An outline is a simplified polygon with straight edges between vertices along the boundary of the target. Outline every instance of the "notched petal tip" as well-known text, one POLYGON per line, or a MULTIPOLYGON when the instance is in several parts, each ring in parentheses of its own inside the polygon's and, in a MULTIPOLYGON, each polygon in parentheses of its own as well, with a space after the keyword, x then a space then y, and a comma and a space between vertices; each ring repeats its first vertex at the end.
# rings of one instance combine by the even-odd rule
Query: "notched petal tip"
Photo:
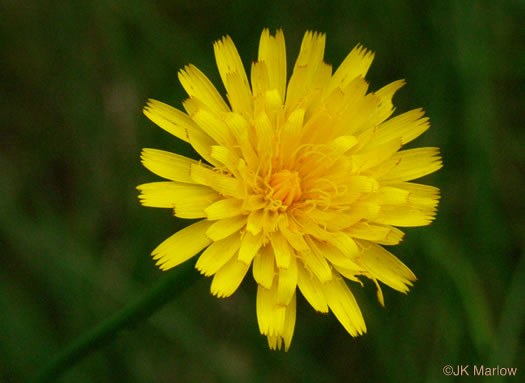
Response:
POLYGON ((150 110, 152 103, 157 100, 155 100, 151 98, 148 98, 145 105, 142 110, 143 114, 146 115, 148 114, 146 113, 150 110))

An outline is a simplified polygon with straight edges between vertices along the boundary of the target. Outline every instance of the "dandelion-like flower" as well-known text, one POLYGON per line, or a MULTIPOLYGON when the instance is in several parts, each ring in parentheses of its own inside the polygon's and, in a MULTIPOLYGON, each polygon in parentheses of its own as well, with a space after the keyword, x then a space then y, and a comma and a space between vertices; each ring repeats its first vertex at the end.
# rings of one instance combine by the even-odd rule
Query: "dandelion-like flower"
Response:
POLYGON ((186 113, 158 101, 149 100, 143 112, 157 125, 192 146, 203 160, 198 161, 176 154, 154 149, 144 149, 141 156, 144 166, 167 181, 139 185, 140 201, 145 206, 173 209, 176 217, 200 220, 173 234, 151 253, 161 270, 168 270, 202 252, 195 266, 205 276, 212 277, 211 292, 218 297, 228 297, 235 292, 251 267, 257 285, 256 310, 260 332, 267 336, 270 349, 290 348, 295 325, 297 288, 316 311, 326 314, 330 309, 351 336, 363 334, 366 328, 360 309, 344 278, 362 284, 360 277, 367 277, 376 284, 379 303, 384 304, 380 282, 405 294, 416 278, 410 269, 382 246, 399 244, 404 234, 397 227, 427 226, 434 219, 439 198, 439 188, 410 182, 437 170, 442 166, 438 148, 430 147, 401 150, 402 146, 415 139, 430 127, 422 109, 415 109, 391 118, 393 112, 392 97, 405 81, 396 81, 370 93, 365 77, 375 55, 358 44, 335 72, 324 62, 325 34, 306 32, 288 85, 284 35, 279 29, 273 37, 266 29, 261 36, 257 61, 252 64, 249 80, 234 44, 229 35, 214 43, 214 50, 218 69, 227 94, 227 103, 206 76, 192 64, 179 71, 179 80, 190 97, 182 103, 186 113))

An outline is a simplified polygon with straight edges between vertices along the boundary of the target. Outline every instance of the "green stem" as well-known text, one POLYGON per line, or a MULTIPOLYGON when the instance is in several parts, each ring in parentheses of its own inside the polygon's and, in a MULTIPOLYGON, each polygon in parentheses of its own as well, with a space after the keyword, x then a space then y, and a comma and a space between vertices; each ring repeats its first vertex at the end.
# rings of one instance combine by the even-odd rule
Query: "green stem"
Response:
POLYGON ((168 302, 191 286, 198 279, 199 274, 192 269, 191 262, 178 267, 176 271, 171 272, 146 294, 124 308, 105 321, 77 339, 65 349, 41 371, 35 380, 36 383, 54 382, 59 376, 76 363, 112 340, 117 336, 118 332, 135 325, 150 316, 168 302))

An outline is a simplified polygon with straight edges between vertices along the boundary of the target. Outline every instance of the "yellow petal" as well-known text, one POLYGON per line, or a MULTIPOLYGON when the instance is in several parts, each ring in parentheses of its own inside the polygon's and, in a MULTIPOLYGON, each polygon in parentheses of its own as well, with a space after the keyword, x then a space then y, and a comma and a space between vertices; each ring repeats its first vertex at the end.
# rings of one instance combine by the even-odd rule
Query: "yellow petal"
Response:
POLYGON ((309 250, 309 247, 305 240, 304 241, 303 235, 298 232, 289 230, 288 228, 280 226, 279 230, 282 234, 291 247, 300 252, 309 250))
POLYGON ((238 145, 241 151, 240 157, 244 160, 250 169, 256 170, 259 165, 259 160, 253 148, 256 147, 256 139, 254 130, 250 122, 240 114, 234 113, 227 113, 224 120, 235 137, 238 145))
MULTIPOLYGON (((365 98, 369 85, 367 81, 365 81, 363 77, 356 77, 346 83, 336 87, 329 93, 325 91, 323 100, 330 114, 335 117, 344 116, 346 119, 350 117, 356 118, 362 124, 364 118, 369 118, 370 113, 366 113, 363 115, 361 108, 365 98)), ((346 131, 350 133, 356 130, 355 122, 352 120, 348 120, 346 124, 348 126, 346 131)))
POLYGON ((363 245, 365 247, 361 255, 360 262, 371 274, 375 278, 396 290, 404 293, 408 292, 410 286, 412 286, 412 282, 417 279, 410 269, 406 266, 397 258, 381 246, 370 242, 363 245))
POLYGON ((268 88, 264 90, 278 89, 281 100, 285 100, 285 92, 287 76, 286 72, 287 68, 286 59, 286 52, 284 35, 281 29, 277 30, 275 36, 271 36, 268 29, 264 29, 261 35, 259 46, 258 59, 259 62, 264 62, 267 68, 268 74, 268 88))
POLYGON ((312 116, 308 116, 309 118, 305 119, 303 126, 302 139, 303 142, 313 142, 322 143, 331 140, 333 137, 332 130, 334 123, 333 117, 329 115, 327 111, 323 108, 312 116))
POLYGON ((264 97, 262 106, 264 106, 264 109, 259 109, 260 112, 264 111, 269 117, 272 122, 276 127, 281 125, 284 117, 283 101, 281 98, 276 88, 272 90, 267 90, 262 96, 264 97))
POLYGON ((221 40, 214 42, 214 49, 217 66, 221 77, 229 97, 233 112, 249 112, 251 108, 252 96, 250 87, 242 61, 234 44, 229 36, 225 36, 221 40))
POLYGON ((374 220, 375 222, 390 225, 405 227, 413 227, 429 225, 435 218, 437 211, 435 207, 412 206, 408 204, 407 205, 393 206, 387 206, 389 205, 382 206, 380 213, 374 220))
POLYGON ((352 257, 345 253, 341 251, 336 247, 329 243, 317 242, 317 246, 319 251, 331 264, 353 270, 359 270, 361 269, 354 261, 356 255, 352 254, 352 257))
POLYGON ((209 220, 216 220, 220 219, 233 217, 241 214, 243 211, 242 204, 243 206, 242 200, 237 199, 233 198, 224 198, 226 199, 221 199, 208 206, 205 210, 206 215, 209 220))
POLYGON ((246 216, 234 216, 236 217, 227 218, 216 221, 210 225, 206 233, 207 236, 214 241, 217 241, 223 239, 240 230, 245 226, 246 222, 246 216))
POLYGON ((350 335, 355 336, 361 335, 366 332, 366 326, 360 310, 355 298, 343 279, 339 276, 335 276, 331 281, 323 285, 323 290, 329 307, 340 322, 350 335))
POLYGON ((293 256, 290 262, 288 268, 278 270, 278 304, 287 306, 294 295, 297 285, 298 271, 296 258, 293 256))
POLYGON ((241 176, 238 171, 238 166, 240 159, 238 155, 233 151, 224 146, 214 145, 211 148, 211 156, 225 166, 227 170, 233 174, 237 177, 241 176))
MULTIPOLYGON (((308 237, 307 235, 324 240, 328 239, 331 236, 315 221, 315 214, 311 213, 316 209, 312 209, 307 216, 300 216, 300 215, 293 217, 293 221, 297 223, 298 229, 303 235, 303 237, 306 241, 308 237)), ((308 243, 308 250, 310 250, 310 244, 308 243)))
POLYGON ((328 307, 323 291, 322 285, 318 278, 314 275, 310 271, 306 270, 301 261, 297 261, 298 273, 298 281, 297 279, 298 286, 301 292, 305 298, 316 311, 324 313, 328 313, 328 307))
POLYGON ((322 64, 325 46, 325 34, 315 32, 307 31, 303 38, 299 54, 295 64, 293 72, 288 84, 286 100, 286 108, 292 108, 306 93, 312 86, 312 82, 319 68, 322 64))
POLYGON ((274 270, 275 266, 273 250, 267 245, 262 247, 255 257, 253 262, 253 266, 252 270, 254 279, 258 284, 266 289, 271 289, 273 281, 275 272, 274 270))
POLYGON ((230 110, 226 103, 210 80, 197 68, 193 64, 188 65, 178 73, 179 80, 190 97, 194 97, 200 100, 212 110, 223 112, 227 112, 230 110))
POLYGON ((332 237, 329 242, 333 245, 348 257, 353 259, 358 255, 360 250, 350 234, 345 231, 341 231, 335 234, 332 237))
POLYGON ((300 253, 301 258, 306 268, 311 272, 323 283, 332 280, 332 271, 322 252, 319 248, 318 242, 309 236, 305 237, 305 238, 312 251, 300 253))
POLYGON ((361 152, 358 154, 352 156, 352 162, 355 172, 364 172, 371 168, 380 164, 392 157, 402 146, 401 138, 397 137, 379 146, 375 146, 373 149, 361 152))
POLYGON ((294 294, 291 300, 286 309, 285 316, 285 321, 282 336, 285 346, 285 351, 288 351, 292 340, 295 327, 296 315, 296 294, 294 294))
POLYGON ((379 302, 383 307, 385 306, 384 301, 384 296, 381 287, 378 282, 377 279, 373 278, 372 279, 376 286, 377 290, 377 297, 379 302))
POLYGON ((224 87, 228 90, 227 96, 233 111, 242 115, 247 118, 252 118, 254 108, 252 95, 250 87, 243 82, 240 74, 236 72, 226 74, 226 76, 228 85, 224 87))
MULTIPOLYGON (((263 113, 257 116, 254 122, 255 124, 255 130, 257 138, 257 151, 260 158, 267 158, 273 153, 274 133, 274 129, 271 122, 266 114, 263 113)), ((266 172, 268 169, 268 164, 260 163, 263 172, 266 172)))
POLYGON ((295 65, 294 69, 310 65, 315 66, 322 62, 324 54, 325 45, 326 41, 326 35, 322 33, 307 31, 304 36, 301 45, 300 51, 297 59, 295 65))
POLYGON ((353 269, 348 269, 338 266, 334 265, 335 270, 342 276, 354 282, 358 283, 363 287, 365 286, 364 285, 360 279, 357 277, 364 274, 365 275, 370 278, 372 278, 365 268, 361 266, 359 270, 353 269))
POLYGON ((410 196, 410 192, 405 189, 395 187, 391 186, 383 186, 376 195, 372 197, 373 201, 381 205, 399 205, 408 204, 410 196))
POLYGON ((201 220, 177 232, 164 241, 155 249, 152 252, 153 259, 157 261, 156 264, 163 270, 168 270, 184 262, 192 257, 212 242, 205 234, 211 223, 205 220, 201 220))
POLYGON ((391 184, 381 188, 381 192, 374 196, 373 202, 383 205, 380 213, 375 220, 381 223, 407 227, 408 226, 421 226, 430 224, 435 217, 439 200, 439 189, 431 186, 405 182, 391 184))
POLYGON ((339 136, 327 144, 330 149, 334 151, 334 153, 339 154, 343 154, 355 146, 358 142, 355 136, 347 135, 342 135, 344 136, 339 136))
POLYGON ((300 144, 301 140, 304 115, 305 111, 302 109, 295 109, 289 116, 282 128, 280 139, 279 154, 281 163, 285 164, 289 161, 295 150, 300 144))
POLYGON ((328 95, 337 87, 343 89, 353 80, 357 77, 365 77, 368 70, 374 58, 374 53, 368 50, 361 45, 357 45, 348 55, 333 75, 331 80, 324 90, 324 94, 328 95))
POLYGON ((270 349, 275 350, 280 350, 284 340, 285 351, 288 351, 292 340, 295 327, 296 315, 296 295, 294 294, 289 304, 286 308, 284 316, 284 322, 282 331, 281 335, 274 336, 270 335, 267 336, 270 349))
POLYGON ((332 65, 328 64, 323 61, 321 61, 318 65, 315 71, 310 80, 311 81, 310 88, 312 91, 311 93, 301 100, 300 105, 310 110, 318 108, 321 103, 322 90, 330 80, 332 76, 332 65))
POLYGON ((270 240, 275 256, 276 264, 278 268, 288 268, 290 264, 292 256, 293 256, 292 251, 286 240, 282 234, 278 231, 273 233, 272 234, 270 240))
POLYGON ((379 185, 376 179, 372 177, 363 176, 357 175, 349 175, 347 179, 346 183, 348 187, 352 192, 365 193, 371 193, 375 192, 379 189, 379 185))
POLYGON ((200 185, 185 184, 176 182, 166 181, 156 182, 139 185, 137 188, 140 192, 139 198, 142 205, 151 207, 170 208, 174 208, 177 203, 183 199, 188 198, 192 200, 192 203, 200 203, 201 199, 207 203, 206 206, 209 205, 220 196, 214 191, 208 187, 200 185))
POLYGON ((212 243, 200 256, 195 266, 200 272, 206 276, 210 276, 214 274, 232 258, 239 248, 240 244, 240 235, 237 232, 229 237, 212 243))
POLYGON ((389 225, 387 225, 387 226, 390 230, 386 236, 386 237, 374 241, 382 245, 396 245, 400 243, 402 241, 404 236, 404 232, 403 232, 397 228, 389 225))
MULTIPOLYGON (((371 120, 370 116, 374 111, 377 105, 377 98, 372 94, 360 94, 358 93, 354 95, 354 100, 344 110, 340 118, 336 120, 336 132, 343 132, 340 134, 353 135, 358 136, 359 144, 355 147, 355 151, 359 150, 367 141, 362 139, 365 137, 360 136, 362 133, 370 129, 375 129, 375 126, 371 120)), ((365 85, 368 86, 365 80, 361 78, 357 78, 349 85, 352 86, 354 82, 362 85, 356 90, 365 89, 365 85)))
POLYGON ((278 226, 281 216, 277 211, 268 209, 264 209, 263 220, 263 227, 265 232, 268 233, 272 233, 276 231, 277 231, 278 226))
POLYGON ((323 234, 313 236, 320 239, 329 240, 331 233, 340 231, 350 226, 363 217, 358 215, 359 211, 358 210, 354 211, 350 209, 346 211, 341 211, 317 209, 313 209, 309 214, 311 218, 317 221, 322 228, 323 234))
POLYGON ((282 340, 283 340, 281 336, 267 336, 268 345, 271 351, 272 350, 280 350, 282 347, 282 340))
POLYGON ((402 182, 390 184, 391 187, 401 190, 408 194, 407 198, 405 202, 409 204, 414 207, 427 208, 436 208, 439 202, 440 196, 440 191, 437 187, 409 182, 402 182))
MULTIPOLYGON (((206 161, 215 166, 220 166, 222 165, 210 155, 212 146, 217 144, 216 140, 212 138, 206 133, 192 120, 191 120, 195 127, 194 129, 186 129, 187 140, 193 147, 198 154, 202 156, 206 161)), ((197 99, 191 97, 183 101, 183 105, 189 115, 191 115, 200 109, 205 108, 205 106, 197 99)))
POLYGON ((156 100, 149 99, 146 106, 144 107, 143 112, 148 118, 160 127, 170 133, 182 140, 188 142, 189 140, 188 135, 188 131, 199 130, 198 126, 192 120, 188 115, 166 104, 156 100))
MULTIPOLYGON (((305 122, 318 114, 320 110, 325 109, 325 105, 321 100, 322 89, 330 80, 332 73, 332 66, 321 61, 313 66, 298 67, 294 68, 295 79, 293 85, 290 83, 288 87, 285 105, 285 116, 288 116, 294 109, 305 109, 305 122), (293 90, 292 94, 289 90, 293 90)), ((315 141, 303 140, 303 142, 317 142, 315 141)), ((324 127, 329 129, 329 126, 324 127)))
POLYGON ((241 181, 234 177, 222 174, 200 164, 192 164, 190 176, 192 180, 196 183, 208 186, 212 188, 221 194, 232 197, 241 198, 244 196, 244 189, 241 181))
POLYGON ((246 226, 247 231, 253 234, 254 235, 256 235, 261 232, 263 224, 264 215, 264 211, 262 210, 253 210, 249 215, 247 221, 247 228, 246 226))
POLYGON ((285 320, 286 311, 285 307, 277 304, 277 283, 273 283, 271 288, 266 288, 259 284, 257 289, 256 306, 257 317, 260 331, 263 335, 280 337, 283 333, 285 320))
POLYGON ((243 208, 247 211, 251 212, 255 210, 261 210, 265 207, 267 202, 264 196, 265 195, 257 194, 253 194, 246 196, 246 197, 243 202, 243 208))
POLYGON ((220 198, 220 195, 213 190, 205 186, 179 183, 175 182, 156 182, 140 185, 136 188, 141 192, 139 198, 142 205, 152 207, 169 208, 173 208, 175 216, 189 219, 198 218, 202 218, 206 216, 204 210, 220 198))
POLYGON ((346 230, 352 237, 367 240, 384 244, 394 245, 400 243, 404 235, 405 234, 398 229, 388 225, 382 225, 374 223, 360 222, 346 230))
POLYGON ((438 197, 440 193, 439 188, 429 185, 420 184, 411 182, 401 182, 396 184, 391 184, 392 187, 397 187, 409 191, 411 195, 415 195, 419 198, 434 198, 438 197))
POLYGON ((375 203, 365 202, 357 202, 352 205, 351 211, 346 214, 346 221, 347 227, 351 226, 350 223, 354 224, 356 222, 361 219, 372 220, 376 218, 379 213, 381 209, 380 205, 375 203))
POLYGON ((270 90, 270 82, 267 64, 261 61, 252 63, 251 72, 251 76, 252 92, 254 96, 255 100, 255 106, 254 110, 261 113, 264 109, 262 108, 258 109, 259 101, 263 101, 262 97, 269 88, 270 90))
POLYGON ((246 264, 250 264, 260 249, 262 245, 264 238, 263 234, 254 235, 247 231, 242 238, 239 251, 238 260, 246 264))
POLYGON ((371 142, 375 136, 377 129, 377 127, 367 124, 363 124, 363 129, 359 129, 356 131, 352 130, 352 134, 356 136, 358 140, 358 144, 354 148, 353 153, 357 153, 367 146, 371 142))
POLYGON ((219 269, 213 278, 210 290, 212 294, 220 298, 230 297, 238 288, 245 276, 250 266, 237 260, 236 257, 232 257, 224 266, 219 269))
POLYGON ((394 110, 392 102, 392 99, 394 95, 399 89, 405 85, 405 80, 398 80, 383 87, 374 93, 378 100, 378 104, 376 109, 371 116, 372 124, 377 125, 381 123, 391 116, 394 110))
POLYGON ((415 109, 399 115, 384 122, 378 126, 374 140, 369 143, 369 147, 376 147, 395 138, 400 137, 402 145, 405 145, 413 140, 429 129, 430 125, 428 117, 424 117, 424 113, 423 109, 415 109))
POLYGON ((192 118, 199 127, 220 145, 226 146, 230 148, 234 147, 236 143, 235 139, 232 134, 229 127, 223 119, 213 113, 202 108, 200 108, 193 113, 192 114, 192 118))
POLYGON ((408 181, 425 176, 438 170, 443 166, 439 152, 439 148, 427 147, 425 148, 408 149, 397 153, 384 163, 380 165, 377 171, 379 180, 383 183, 404 181, 408 181))
POLYGON ((191 164, 196 164, 198 162, 189 158, 173 153, 161 150, 146 148, 142 150, 141 159, 144 166, 153 173, 161 177, 175 181, 189 183, 194 183, 190 176, 190 172, 191 164))
POLYGON ((181 218, 187 219, 191 219, 202 218, 206 217, 206 213, 204 211, 210 204, 217 200, 217 197, 210 200, 203 199, 201 198, 192 203, 192 199, 179 200, 174 206, 173 211, 174 216, 181 218))

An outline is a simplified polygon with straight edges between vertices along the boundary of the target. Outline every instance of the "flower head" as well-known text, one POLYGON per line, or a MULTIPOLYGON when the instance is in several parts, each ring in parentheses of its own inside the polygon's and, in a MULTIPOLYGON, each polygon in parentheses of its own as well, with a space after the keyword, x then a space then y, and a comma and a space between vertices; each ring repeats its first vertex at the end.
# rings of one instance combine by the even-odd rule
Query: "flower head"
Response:
POLYGON ((438 170, 442 165, 438 148, 399 149, 429 129, 429 122, 420 108, 392 117, 392 97, 405 81, 396 81, 370 93, 365 77, 375 55, 359 45, 353 49, 335 72, 324 61, 325 34, 306 32, 288 85, 284 35, 279 29, 274 37, 265 29, 261 36, 257 61, 252 64, 249 81, 240 57, 230 37, 226 36, 214 44, 216 63, 227 93, 227 103, 206 76, 192 64, 179 71, 179 80, 190 97, 183 102, 185 112, 151 99, 144 109, 145 115, 162 128, 193 146, 204 161, 199 161, 156 149, 144 149, 141 156, 144 166, 167 181, 139 185, 141 203, 145 206, 170 208, 178 218, 201 219, 172 235, 151 253, 162 271, 173 268, 204 250, 195 265, 204 276, 213 276, 210 292, 219 297, 228 297, 234 293, 251 268, 257 286, 256 310, 260 331, 267 336, 270 348, 289 348, 295 327, 297 287, 315 310, 326 314, 330 309, 352 337, 363 334, 366 328, 360 309, 344 278, 362 284, 360 277, 367 277, 376 284, 379 302, 384 303, 379 281, 405 294, 416 278, 411 270, 382 246, 399 244, 404 234, 397 227, 426 226, 434 219, 439 198, 439 188, 408 182, 438 170))

